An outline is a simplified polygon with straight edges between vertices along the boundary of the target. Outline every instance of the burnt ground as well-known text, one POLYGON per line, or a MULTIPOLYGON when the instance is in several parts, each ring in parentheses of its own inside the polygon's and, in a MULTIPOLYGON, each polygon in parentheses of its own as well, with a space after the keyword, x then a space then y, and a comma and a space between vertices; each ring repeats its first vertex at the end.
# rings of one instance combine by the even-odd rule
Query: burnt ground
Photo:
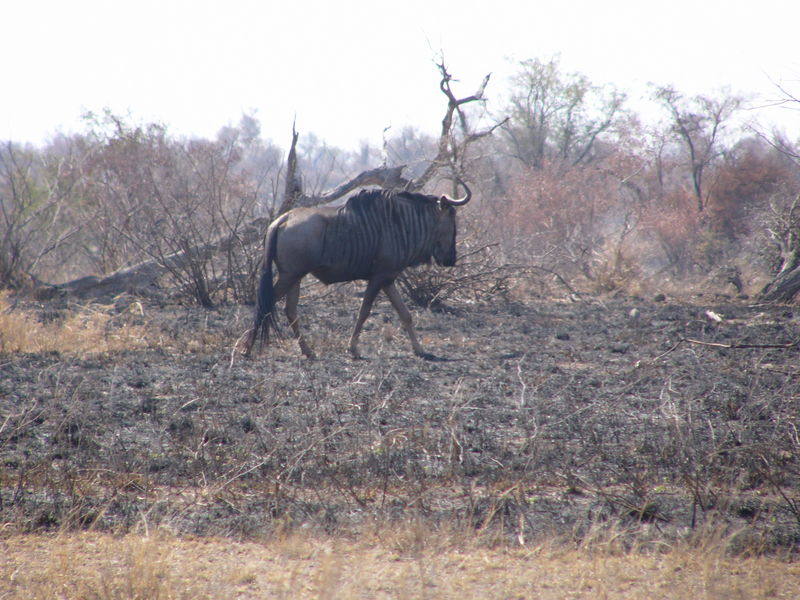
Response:
MULTIPOLYGON (((413 311, 423 345, 444 360, 426 361, 414 357, 387 300, 378 303, 360 341, 365 360, 351 360, 345 350, 358 303, 348 288, 301 301, 300 314, 318 358, 306 361, 291 340, 282 341, 252 358, 231 360, 231 345, 249 324, 250 307, 230 306, 209 310, 147 300, 136 320, 151 332, 144 347, 94 355, 72 356, 68 353, 0 354, 0 520, 6 530, 31 531, 59 528, 89 528, 121 532, 167 527, 178 533, 251 538, 296 528, 346 534, 385 523, 419 522, 433 527, 461 528, 511 542, 553 538, 582 539, 607 530, 632 543, 673 542, 707 532, 730 536, 731 546, 743 552, 794 548, 800 541, 800 351, 792 343, 800 339, 800 318, 792 307, 751 305, 745 300, 706 297, 684 302, 628 298, 460 304, 443 311, 413 311), (724 318, 718 323, 706 316, 709 309, 724 318)), ((62 300, 32 308, 51 321, 74 309, 62 300)), ((108 309, 131 320, 125 297, 108 309)))

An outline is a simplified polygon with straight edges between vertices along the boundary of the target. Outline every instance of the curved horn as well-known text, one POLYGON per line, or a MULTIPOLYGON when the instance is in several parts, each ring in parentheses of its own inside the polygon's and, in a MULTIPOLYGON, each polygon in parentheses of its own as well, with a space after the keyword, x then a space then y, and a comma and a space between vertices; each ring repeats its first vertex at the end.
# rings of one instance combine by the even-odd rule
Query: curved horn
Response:
POLYGON ((459 184, 463 187, 465 191, 465 195, 461 198, 451 198, 445 195, 442 196, 442 200, 453 206, 462 206, 466 204, 471 200, 472 194, 471 190, 463 180, 459 178, 458 180, 459 184))

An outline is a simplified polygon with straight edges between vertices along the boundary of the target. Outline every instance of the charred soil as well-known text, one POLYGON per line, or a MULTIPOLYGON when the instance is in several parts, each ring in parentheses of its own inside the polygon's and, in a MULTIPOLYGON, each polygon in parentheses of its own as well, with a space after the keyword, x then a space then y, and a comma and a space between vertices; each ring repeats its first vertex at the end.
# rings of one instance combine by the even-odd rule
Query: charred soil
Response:
MULTIPOLYGON (((456 528, 514 543, 550 538, 585 539, 599 531, 613 531, 628 544, 673 543, 710 530, 730 537, 732 551, 754 552, 793 549, 800 541, 800 350, 800 320, 792 307, 748 304, 747 300, 707 297, 685 302, 622 298, 462 305, 439 311, 413 311, 421 343, 441 360, 416 359, 388 301, 378 302, 361 338, 365 360, 352 360, 345 349, 359 301, 346 288, 301 300, 300 315, 318 358, 305 360, 291 339, 280 340, 250 358, 232 358, 231 347, 250 322, 250 307, 230 306, 210 310, 128 298, 94 309, 109 312, 105 336, 134 325, 147 332, 141 343, 100 352, 57 350, 0 353, 0 521, 9 532, 84 528, 123 533, 165 527, 178 533, 253 538, 299 528, 342 534, 411 522, 433 528, 456 528)), ((81 308, 62 299, 26 307, 41 321, 57 323, 81 308)))

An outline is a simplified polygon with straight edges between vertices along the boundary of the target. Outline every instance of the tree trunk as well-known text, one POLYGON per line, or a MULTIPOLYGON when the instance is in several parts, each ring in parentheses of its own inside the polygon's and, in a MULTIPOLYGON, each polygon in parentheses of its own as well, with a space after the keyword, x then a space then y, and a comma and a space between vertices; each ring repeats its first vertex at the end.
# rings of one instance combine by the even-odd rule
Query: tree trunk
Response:
POLYGON ((763 288, 759 295, 759 299, 764 302, 789 303, 800 293, 800 261, 796 258, 781 269, 774 279, 763 288))
POLYGON ((759 295, 760 300, 766 302, 791 302, 800 291, 800 248, 796 237, 790 229, 788 234, 779 237, 782 262, 780 269, 771 282, 764 286, 759 295))
POLYGON ((219 255, 232 250, 234 246, 247 246, 261 241, 268 222, 264 217, 255 219, 238 231, 222 238, 156 259, 149 260, 120 270, 106 277, 86 276, 60 285, 52 285, 38 282, 36 294, 41 297, 63 293, 86 299, 94 299, 102 297, 111 297, 123 293, 145 293, 149 290, 157 288, 159 280, 171 271, 185 268, 192 257, 201 256, 219 255))

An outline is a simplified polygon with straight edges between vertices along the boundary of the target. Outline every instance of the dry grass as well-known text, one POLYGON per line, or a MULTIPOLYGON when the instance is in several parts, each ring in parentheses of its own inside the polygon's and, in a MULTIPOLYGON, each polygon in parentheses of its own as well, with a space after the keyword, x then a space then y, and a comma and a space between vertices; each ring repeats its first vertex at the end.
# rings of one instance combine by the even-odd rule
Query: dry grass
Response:
POLYGON ((164 532, 147 537, 132 535, 120 537, 96 533, 13 536, 0 541, 0 598, 136 599, 175 598, 458 598, 462 600, 492 598, 584 598, 747 599, 800 597, 800 564, 773 557, 731 558, 720 548, 685 548, 656 553, 606 551, 602 546, 577 548, 554 544, 522 549, 497 548, 446 536, 399 531, 379 536, 368 535, 358 539, 308 537, 297 534, 260 543, 244 543, 221 539, 176 538, 164 532), (410 535, 417 542, 426 535, 425 544, 407 544, 410 535))
POLYGON ((0 295, 0 352, 17 353, 46 352, 57 352, 67 355, 102 353, 144 347, 148 345, 146 328, 134 322, 138 312, 143 314, 142 304, 136 302, 124 313, 113 315, 110 307, 99 305, 87 305, 65 314, 64 318, 44 323, 31 311, 13 307, 6 292, 0 295))

